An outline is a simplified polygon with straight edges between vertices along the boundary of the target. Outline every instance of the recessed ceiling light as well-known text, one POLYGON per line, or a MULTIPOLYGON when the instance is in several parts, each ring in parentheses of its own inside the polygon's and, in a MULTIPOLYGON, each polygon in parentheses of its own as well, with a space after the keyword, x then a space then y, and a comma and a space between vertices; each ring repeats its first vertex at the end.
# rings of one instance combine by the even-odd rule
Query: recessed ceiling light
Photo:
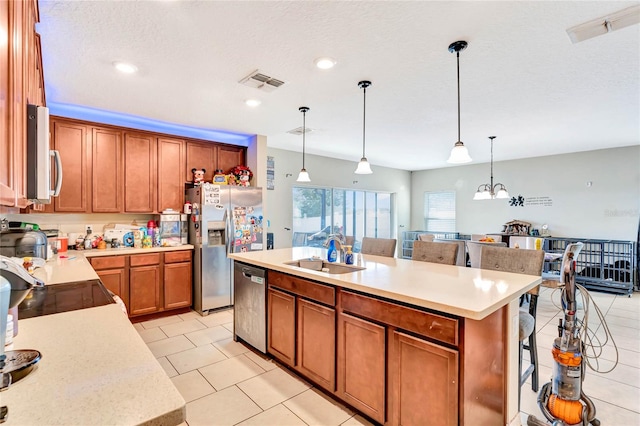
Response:
POLYGON ((113 64, 115 68, 119 71, 123 73, 130 74, 137 72, 138 68, 135 65, 123 62, 114 62, 113 64))
POLYGON ((256 99, 247 99, 245 102, 246 105, 250 107, 254 108, 260 105, 261 103, 261 101, 256 99))
POLYGON ((329 69, 335 66, 336 62, 336 60, 332 58, 328 57, 322 57, 315 60, 315 62, 316 66, 321 69, 329 69))

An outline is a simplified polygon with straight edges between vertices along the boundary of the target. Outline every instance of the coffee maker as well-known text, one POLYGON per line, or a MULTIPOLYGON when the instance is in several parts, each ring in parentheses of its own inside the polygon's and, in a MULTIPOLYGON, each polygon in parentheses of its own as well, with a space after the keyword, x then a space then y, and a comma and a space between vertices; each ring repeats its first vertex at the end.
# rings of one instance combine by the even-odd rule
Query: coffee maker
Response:
MULTIPOLYGON (((40 360, 41 354, 35 350, 25 350, 5 351, 8 310, 19 305, 29 293, 34 286, 44 286, 44 283, 28 273, 25 269, 11 258, 0 255, 0 390, 4 390, 14 382, 25 376, 32 370, 34 365, 40 360)), ((9 409, 3 405, 0 409, 0 423, 6 421, 9 409)))

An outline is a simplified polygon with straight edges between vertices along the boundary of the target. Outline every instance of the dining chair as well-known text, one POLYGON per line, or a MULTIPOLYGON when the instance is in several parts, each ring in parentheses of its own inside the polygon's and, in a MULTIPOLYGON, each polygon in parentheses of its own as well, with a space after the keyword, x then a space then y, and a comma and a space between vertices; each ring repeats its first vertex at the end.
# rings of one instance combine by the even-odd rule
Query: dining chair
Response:
POLYGON ((457 244, 451 243, 439 243, 427 241, 416 241, 413 246, 412 259, 413 260, 451 265, 455 265, 459 248, 457 244))
POLYGON ((435 235, 431 234, 419 234, 418 236, 418 240, 421 241, 434 241, 435 235))
POLYGON ((476 241, 466 241, 467 250, 469 255, 470 265, 473 268, 480 268, 481 252, 484 246, 502 247, 506 248, 506 243, 502 242, 497 242, 493 243, 476 241))
POLYGON ((363 237, 360 250, 361 254, 368 254, 389 257, 394 257, 395 253, 396 243, 397 243, 396 239, 375 238, 367 237, 363 237))
MULTIPOLYGON (((527 310, 521 306, 519 314, 519 367, 518 408, 520 408, 521 387, 531 375, 532 388, 533 392, 538 392, 538 361, 536 341, 535 325, 537 306, 537 302, 540 284, 528 292, 530 298, 527 310), (528 350, 530 355, 530 363, 526 370, 522 373, 523 350, 528 350)), ((540 250, 534 250, 489 246, 483 246, 481 252, 481 269, 492 270, 538 276, 542 276, 544 261, 544 252, 540 250)))
POLYGON ((454 244, 458 245, 458 249, 456 261, 456 266, 467 266, 467 257, 466 244, 464 240, 439 239, 437 237, 433 242, 441 243, 454 244))

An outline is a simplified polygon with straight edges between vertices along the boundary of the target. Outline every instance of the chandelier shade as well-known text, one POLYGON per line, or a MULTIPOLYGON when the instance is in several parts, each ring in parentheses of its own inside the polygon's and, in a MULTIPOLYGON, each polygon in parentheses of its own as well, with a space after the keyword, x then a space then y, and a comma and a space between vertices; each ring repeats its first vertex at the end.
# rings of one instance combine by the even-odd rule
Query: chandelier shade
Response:
POLYGON ((493 170, 493 142, 496 136, 489 136, 491 143, 491 158, 490 162, 491 166, 490 183, 480 184, 472 200, 504 199, 509 198, 509 194, 505 186, 501 183, 494 183, 493 170))

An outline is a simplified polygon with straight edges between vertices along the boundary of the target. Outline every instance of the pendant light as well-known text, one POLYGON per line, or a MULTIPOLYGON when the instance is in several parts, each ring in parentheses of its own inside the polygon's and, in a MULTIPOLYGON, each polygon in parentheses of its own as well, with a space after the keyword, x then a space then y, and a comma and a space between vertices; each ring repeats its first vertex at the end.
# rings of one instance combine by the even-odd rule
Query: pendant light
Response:
POLYGON ((302 160, 303 160, 302 164, 302 168, 297 178, 297 182, 311 182, 310 177, 308 173, 305 168, 305 147, 306 125, 306 112, 309 111, 309 108, 304 106, 299 108, 299 111, 303 113, 303 125, 302 129, 303 143, 302 160))
POLYGON ((459 52, 463 50, 467 47, 467 41, 457 41, 449 45, 448 50, 452 53, 456 52, 457 64, 457 76, 458 110, 458 140, 455 144, 447 161, 449 163, 458 164, 467 163, 472 161, 467 149, 461 140, 460 135, 460 87, 459 56, 459 52))
POLYGON ((483 184, 478 187, 477 191, 474 196, 473 200, 501 199, 509 198, 508 192, 505 186, 500 183, 493 184, 493 142, 496 136, 489 136, 491 143, 491 167, 490 184, 483 184))
POLYGON ((369 81, 360 81, 358 84, 359 87, 363 89, 364 100, 363 115, 363 150, 362 157, 355 171, 355 174, 372 174, 373 172, 367 159, 365 155, 365 145, 366 111, 366 90, 372 83, 369 81))

